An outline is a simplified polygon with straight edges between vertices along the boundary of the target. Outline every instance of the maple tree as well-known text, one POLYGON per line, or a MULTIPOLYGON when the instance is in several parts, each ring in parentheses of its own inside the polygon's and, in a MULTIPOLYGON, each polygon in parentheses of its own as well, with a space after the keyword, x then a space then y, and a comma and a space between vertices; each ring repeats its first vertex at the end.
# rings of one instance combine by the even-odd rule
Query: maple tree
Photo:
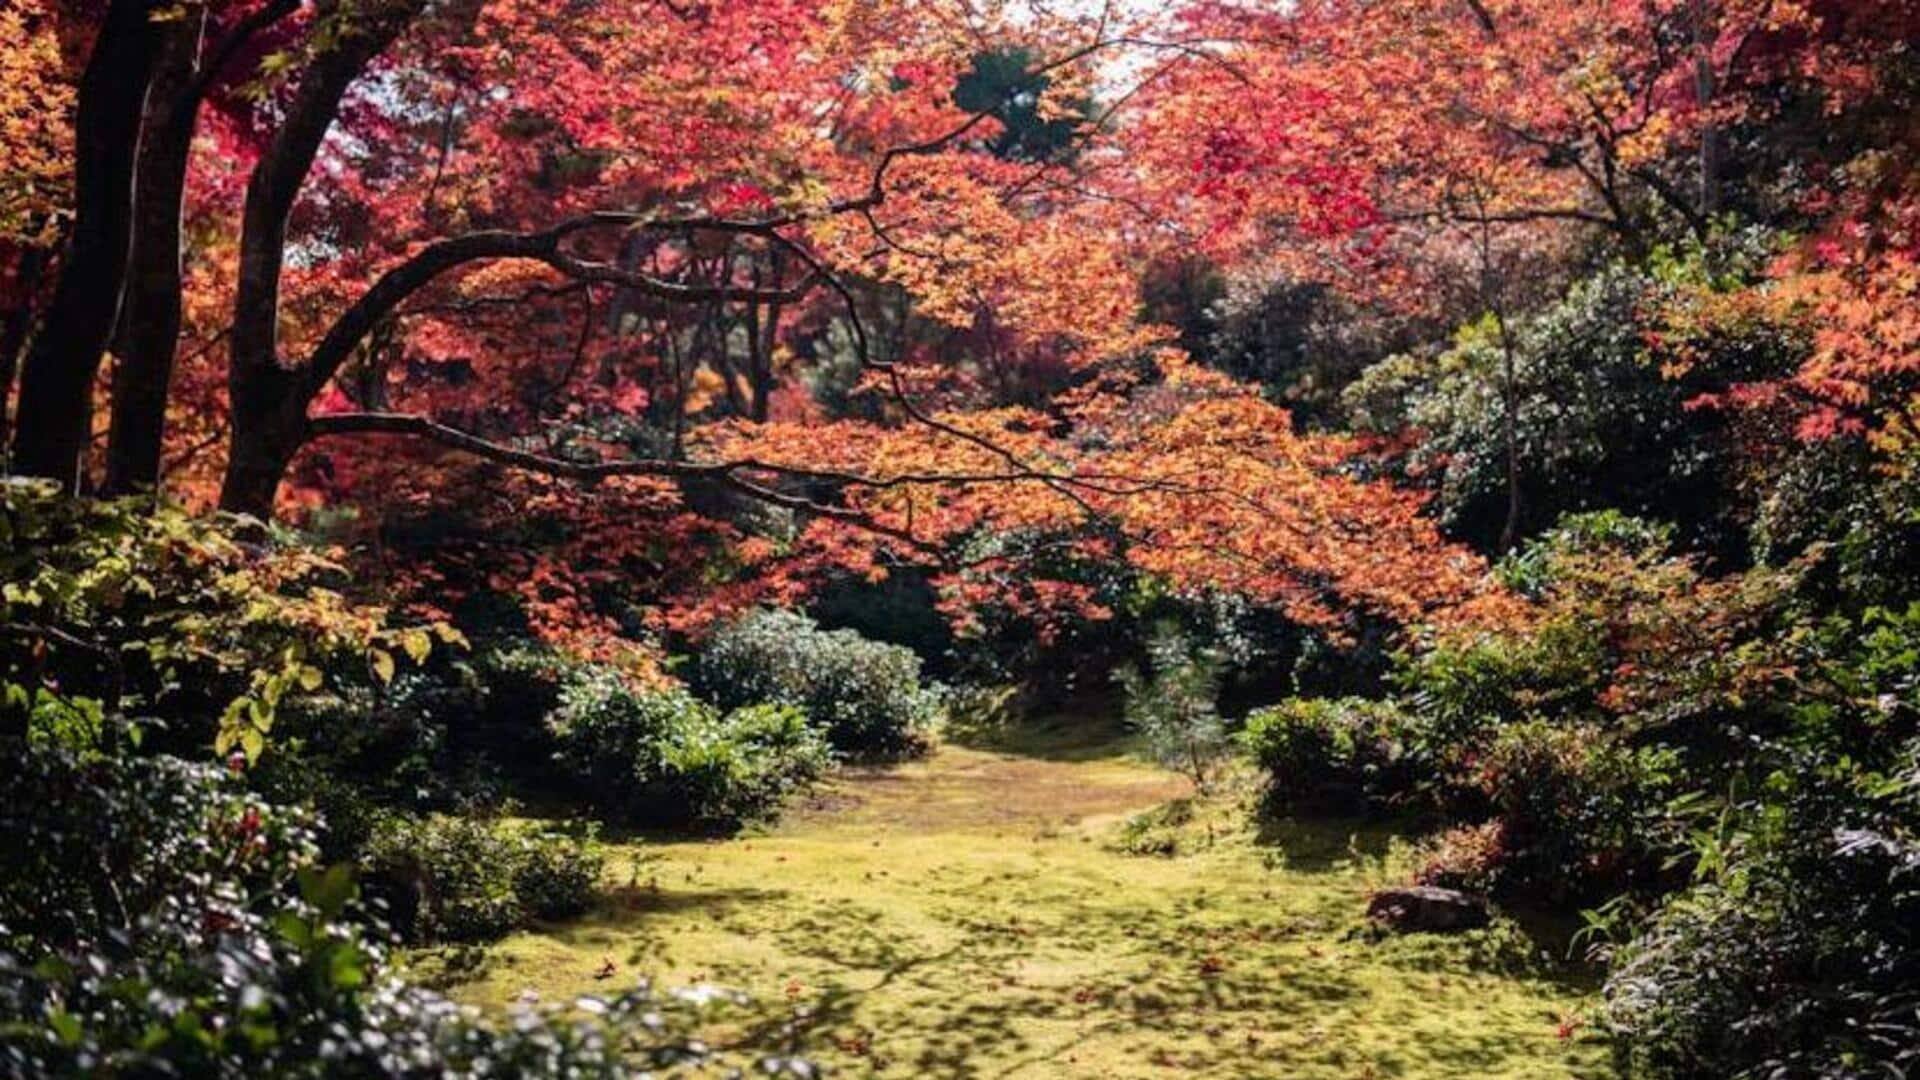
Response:
POLYGON ((1850 135, 1829 140, 1842 156, 1863 144, 1904 147, 1898 57, 1879 45, 1912 36, 1914 5, 1698 0, 1614 6, 1438 0, 1357 4, 1332 1, 1296 5, 1190 4, 1179 18, 1215 45, 1215 63, 1180 66, 1145 90, 1146 104, 1127 134, 1126 193, 1163 210, 1216 262, 1295 282, 1331 285, 1362 304, 1458 322, 1488 316, 1500 351, 1508 498, 1501 548, 1513 548, 1522 511, 1513 318, 1553 297, 1583 253, 1610 248, 1639 263, 1667 244, 1713 245, 1740 214, 1813 226, 1824 236, 1780 268, 1783 287, 1765 302, 1785 318, 1823 323, 1820 353, 1795 377, 1722 387, 1740 400, 1826 401, 1805 411, 1801 432, 1862 428, 1839 404, 1861 404, 1867 368, 1889 376, 1904 366, 1898 265, 1866 284, 1865 259, 1885 265, 1908 237, 1898 209, 1866 215, 1860 208, 1897 195, 1910 169, 1903 149, 1848 159, 1781 150, 1812 117, 1850 135))
MULTIPOLYGON (((75 228, 21 380, 15 468, 75 481, 86 458, 97 357, 113 354, 102 485, 118 493, 162 484, 264 516, 277 502, 424 506, 475 458, 542 478, 504 481, 580 526, 561 551, 511 557, 481 578, 540 584, 542 610, 678 535, 673 551, 698 564, 748 540, 737 524, 686 505, 685 485, 716 484, 794 514, 800 532, 769 554, 745 543, 741 587, 710 590, 693 608, 790 592, 829 564, 883 576, 886 561, 940 561, 981 531, 1065 535, 1188 588, 1224 588, 1329 624, 1334 595, 1406 620, 1473 593, 1473 562, 1443 548, 1407 496, 1344 475, 1352 443, 1295 434, 1289 416, 1224 380, 1199 377, 1138 314, 1140 266, 1193 252, 1337 286, 1387 305, 1492 310, 1514 379, 1507 315, 1529 264, 1559 258, 1573 227, 1594 227, 1642 251, 1667 219, 1701 234, 1725 200, 1724 142, 1807 91, 1840 111, 1873 97, 1860 12, 1735 0, 1587 9, 1523 2, 1191 6, 1129 21, 1112 10, 1065 17, 968 6, 687 6, 611 0, 561 12, 514 2, 249 2, 159 7, 126 0, 92 16, 22 15, 18 33, 65 41, 74 85, 75 228), (1120 83, 1102 62, 1127 53, 1120 83)), ((952 599, 996 585, 1031 595, 1035 609, 1088 601, 1065 581, 1038 588, 990 572, 1000 556, 940 576, 952 599)), ((1522 502, 1508 394, 1509 545, 1522 502)), ((1832 343, 1802 382, 1855 372, 1832 343)))
MULTIPOLYGON (((1184 587, 1245 594, 1310 624, 1337 624, 1342 602, 1412 621, 1477 594, 1477 563, 1442 543, 1410 496, 1351 476, 1352 441, 1299 434, 1285 411, 1191 366, 1138 311, 1141 268, 1195 252, 1394 305, 1491 312, 1506 358, 1509 547, 1520 513, 1510 317, 1586 227, 1642 252, 1669 223, 1702 234, 1735 182, 1722 145, 1807 92, 1842 110, 1874 97, 1857 12, 1729 0, 1579 9, 1533 3, 1203 4, 1127 19, 1111 8, 1069 17, 998 8, 788 2, 740 7, 610 0, 560 11, 504 0, 435 7, 405 0, 156 5, 124 0, 91 13, 26 12, 8 32, 62 53, 73 96, 74 226, 22 373, 14 466, 78 485, 91 458, 107 492, 161 486, 263 516, 282 506, 361 505, 377 520, 482 483, 475 538, 532 504, 570 522, 566 543, 538 554, 488 544, 468 586, 512 584, 584 641, 610 629, 581 597, 641 564, 691 612, 795 593, 832 566, 880 577, 891 562, 929 565, 961 621, 970 596, 1023 594, 1034 611, 1091 604, 1071 582, 1023 582, 1008 551, 955 567, 955 550, 988 533, 1049 536, 1184 587), (768 541, 726 508, 695 506, 705 488, 741 493, 792 517, 790 537, 768 541), (113 354, 105 432, 91 418, 99 356, 113 354), (731 585, 710 586, 712 560, 734 563, 731 585)), ((1853 396, 1861 364, 1831 341, 1798 382, 1853 396)), ((31 106, 57 118, 62 80, 42 75, 31 106)), ((1903 331, 1869 302, 1876 324, 1852 338, 1897 343, 1903 331)))
MULTIPOLYGON (((745 539, 735 525, 688 510, 681 486, 720 485, 797 516, 800 545, 768 557, 741 549, 762 580, 689 601, 697 608, 775 594, 831 563, 882 573, 887 560, 939 562, 963 536, 999 529, 1114 531, 1139 567, 1189 586, 1247 591, 1322 623, 1342 596, 1406 617, 1472 591, 1472 560, 1435 545, 1410 497, 1341 476, 1338 441, 1296 442, 1286 414, 1165 354, 1130 377, 1166 332, 1136 319, 1137 266, 1164 237, 1099 187, 1114 166, 1115 109, 1088 115, 1096 57, 1132 49, 1151 63, 1139 86, 1207 59, 1191 42, 1115 18, 1043 18, 970 7, 788 3, 746 7, 612 2, 561 11, 506 1, 435 7, 403 1, 274 3, 108 6, 93 31, 85 72, 151 70, 144 97, 119 79, 79 77, 76 145, 98 151, 73 199, 77 230, 93 239, 68 251, 22 381, 15 467, 76 482, 85 461, 95 357, 114 351, 103 486, 125 492, 171 480, 193 497, 217 475, 221 506, 266 515, 276 502, 429 503, 476 460, 543 478, 506 482, 573 522, 570 542, 511 573, 516 554, 475 580, 519 583, 558 627, 608 629, 577 606, 596 575, 630 573, 634 557, 676 536, 710 541, 667 547, 695 561, 745 539), (799 378, 803 353, 818 373, 837 356, 860 414, 834 418, 799 378), (987 137, 1010 119, 1046 124, 1055 154, 987 137), (1026 72, 981 91, 983 41, 1026 72)), ((978 564, 949 579, 956 594, 994 578, 978 564)), ((1045 607, 1077 593, 1040 585, 1045 607)))

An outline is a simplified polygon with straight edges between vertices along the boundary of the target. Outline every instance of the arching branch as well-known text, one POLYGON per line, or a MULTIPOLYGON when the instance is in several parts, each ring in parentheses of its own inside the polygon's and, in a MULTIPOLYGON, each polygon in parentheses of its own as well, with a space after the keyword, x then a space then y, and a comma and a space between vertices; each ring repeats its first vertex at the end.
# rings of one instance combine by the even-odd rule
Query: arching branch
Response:
POLYGON ((588 485, 616 477, 652 477, 714 480, 761 501, 795 511, 841 521, 896 540, 930 554, 939 554, 941 547, 850 507, 827 504, 753 480, 754 474, 781 475, 814 480, 843 476, 852 481, 860 477, 789 468, 752 459, 705 463, 662 458, 629 458, 592 462, 579 462, 521 449, 474 435, 418 415, 390 413, 341 413, 312 418, 308 423, 308 439, 347 435, 380 434, 421 438, 475 457, 527 471, 588 485))

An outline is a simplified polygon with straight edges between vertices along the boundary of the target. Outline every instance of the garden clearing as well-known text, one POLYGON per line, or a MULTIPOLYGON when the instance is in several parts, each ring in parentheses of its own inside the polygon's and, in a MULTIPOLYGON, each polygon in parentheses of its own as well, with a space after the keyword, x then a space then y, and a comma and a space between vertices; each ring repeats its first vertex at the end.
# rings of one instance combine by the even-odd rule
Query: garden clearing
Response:
POLYGON ((456 974, 451 953, 416 956, 417 973, 448 983, 455 997, 493 1011, 527 999, 561 1003, 651 976, 664 986, 717 982, 806 1013, 806 1053, 838 1075, 970 1077, 1593 1077, 1609 1075, 1604 1049, 1575 1020, 1591 995, 1590 982, 1540 963, 1512 967, 1517 933, 1496 931, 1372 941, 1361 919, 1369 889, 1404 877, 1404 848, 1381 830, 1298 824, 1254 831, 1246 807, 1230 797, 1190 801, 1187 782, 1134 757, 1120 739, 1033 735, 989 749, 942 745, 929 759, 887 768, 846 770, 773 829, 725 841, 613 844, 611 872, 621 884, 595 914, 507 939, 456 974))

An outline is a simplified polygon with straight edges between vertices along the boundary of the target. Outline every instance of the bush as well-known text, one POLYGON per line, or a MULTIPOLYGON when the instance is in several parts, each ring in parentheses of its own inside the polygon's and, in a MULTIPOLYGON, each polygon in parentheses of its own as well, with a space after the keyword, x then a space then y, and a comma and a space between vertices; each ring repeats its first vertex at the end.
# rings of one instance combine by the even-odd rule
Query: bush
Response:
POLYGON ((495 645, 475 655, 474 664, 485 692, 481 711, 473 719, 473 740, 489 761, 521 778, 548 782, 558 779, 552 773, 550 739, 542 721, 558 705, 561 694, 581 664, 543 645, 522 640, 495 645))
MULTIPOLYGON (((1531 616, 1507 628, 1463 627, 1425 631, 1399 665, 1393 680, 1413 719, 1406 738, 1415 751, 1447 772, 1457 772, 1508 727, 1536 720, 1588 725, 1632 739, 1738 753, 1726 740, 1741 725, 1773 723, 1772 701, 1791 692, 1787 677, 1797 665, 1798 629, 1792 596, 1803 568, 1763 569, 1717 578, 1707 576, 1696 561, 1667 551, 1669 530, 1615 512, 1572 515, 1497 568, 1503 582, 1533 601, 1531 616)), ((1473 805, 1471 791, 1453 793, 1473 805)))
POLYGON ((305 812, 274 806, 245 791, 221 769, 165 757, 138 759, 106 754, 81 756, 65 748, 26 748, 14 740, 0 740, 0 770, 8 787, 0 812, 0 940, 13 937, 32 954, 134 933, 141 913, 160 910, 172 918, 223 923, 239 918, 250 896, 284 887, 315 855, 314 820, 305 812))
POLYGON ((642 988, 607 1000, 584 1001, 570 1013, 525 1014, 498 1028, 431 992, 404 986, 386 975, 387 958, 353 915, 356 889, 347 868, 317 869, 301 813, 255 802, 222 772, 169 759, 81 761, 62 751, 32 750, 11 739, 0 745, 4 774, 22 784, 5 810, 9 838, 0 855, 0 1075, 28 1077, 211 1076, 455 1078, 472 1076, 625 1077, 646 1069, 722 1075, 812 1075, 803 1062, 712 1052, 695 1034, 719 1006, 738 1006, 738 995, 708 992, 661 996, 642 988))
POLYGON ((788 795, 817 778, 831 762, 829 748, 799 709, 783 705, 753 705, 724 714, 678 687, 635 689, 611 671, 586 671, 573 680, 549 720, 561 763, 583 781, 598 807, 633 824, 724 831, 774 816, 788 795))
POLYGON ((1818 545, 1831 545, 1832 555, 1819 566, 1817 583, 1822 601, 1853 610, 1866 605, 1904 605, 1912 595, 1911 567, 1920 561, 1920 466, 1920 450, 1910 442, 1891 458, 1862 440, 1833 439, 1798 448, 1778 470, 1758 507, 1751 528, 1753 550, 1758 561, 1778 567, 1803 556, 1818 545))
POLYGON ((1393 675, 1410 717, 1404 733, 1415 753, 1443 765, 1484 746, 1501 728, 1543 715, 1588 719, 1597 717, 1596 699, 1608 668, 1603 639, 1583 620, 1550 614, 1537 625, 1515 633, 1469 632, 1429 638, 1393 675))
POLYGON ((940 713, 938 694, 921 684, 921 660, 907 648, 870 641, 849 630, 823 631, 807 616, 792 611, 762 610, 751 613, 717 631, 699 656, 696 678, 699 691, 726 709, 765 702, 796 706, 825 731, 834 750, 847 757, 870 760, 898 759, 923 753, 940 713))
POLYGON ((593 847, 593 829, 586 829, 583 835, 540 832, 521 836, 513 876, 513 889, 522 906, 531 917, 548 920, 567 918, 581 914, 590 909, 597 895, 605 860, 593 847))
POLYGON ((1659 855, 1674 854, 1679 841, 1661 821, 1675 761, 1673 753, 1654 749, 1630 750, 1602 732, 1586 727, 1560 727, 1537 721, 1506 728, 1477 763, 1476 780, 1494 814, 1498 841, 1480 862, 1486 890, 1500 896, 1558 900, 1596 898, 1602 891, 1641 883, 1656 870, 1659 855))
POLYGON ((402 656, 416 663, 463 638, 447 625, 392 627, 383 608, 358 605, 342 593, 346 573, 317 553, 296 544, 242 542, 241 527, 229 518, 195 517, 148 499, 108 501, 62 497, 50 484, 10 480, 0 484, 0 579, 9 582, 0 609, 8 638, 27 638, 33 647, 0 650, 0 683, 9 688, 0 710, 0 729, 21 730, 26 709, 49 694, 71 699, 63 687, 85 687, 102 713, 167 720, 159 734, 179 747, 205 739, 257 758, 263 751, 280 705, 357 670, 384 685, 393 679, 402 656))
POLYGON ((1562 730, 1531 722, 1507 730, 1479 762, 1478 781, 1493 816, 1489 821, 1452 827, 1423 845, 1422 862, 1414 877, 1420 883, 1484 893, 1504 899, 1559 903, 1594 901, 1618 891, 1658 887, 1662 863, 1681 854, 1678 825, 1660 816, 1671 755, 1654 751, 1629 752, 1586 729, 1562 730))
POLYGON ((1493 892, 1497 885, 1497 876, 1507 859, 1503 824, 1497 820, 1474 825, 1456 826, 1445 830, 1423 844, 1420 852, 1421 862, 1414 875, 1416 883, 1486 895, 1493 892))
POLYGON ((556 787, 550 739, 543 722, 578 663, 524 642, 511 642, 460 657, 436 656, 416 669, 400 671, 384 686, 373 677, 335 677, 333 687, 284 702, 275 726, 275 748, 252 773, 282 801, 314 804, 326 812, 328 855, 355 858, 366 837, 363 802, 413 811, 465 812, 502 806, 513 793, 556 787))
POLYGON ((1355 812, 1395 806, 1410 794, 1416 776, 1409 767, 1400 736, 1406 717, 1392 704, 1348 697, 1344 699, 1294 699, 1250 713, 1240 736, 1242 746, 1267 775, 1267 808, 1281 812, 1295 810, 1355 812))
POLYGON ((1740 1078, 1902 1076, 1920 1069, 1920 758, 1913 758, 1900 775, 1843 777, 1806 760, 1771 777, 1765 794, 1742 815, 1749 824, 1710 850, 1699 886, 1669 901, 1613 960, 1600 1019, 1615 1038, 1621 1062, 1633 1075, 1664 1078, 1723 1076, 1740 1078))
MULTIPOLYGON (((1670 333, 1659 313, 1681 295, 1712 295, 1717 263, 1763 265, 1764 245, 1741 237, 1742 252, 1669 254, 1643 265, 1614 264, 1574 283, 1557 301, 1506 325, 1515 352, 1506 354, 1501 327, 1490 317, 1464 327, 1438 358, 1415 353, 1389 357, 1368 370, 1342 394, 1356 429, 1383 434, 1420 432, 1404 463, 1408 477, 1436 487, 1435 508, 1450 532, 1484 549, 1493 547, 1506 518, 1506 421, 1509 391, 1523 500, 1522 535, 1531 534, 1567 512, 1610 505, 1673 514, 1687 537, 1724 550, 1738 549, 1743 495, 1737 471, 1726 466, 1733 438, 1721 413, 1683 407, 1703 383, 1671 378, 1648 359, 1649 337, 1670 333)), ((1742 381, 1790 369, 1793 338, 1779 326, 1763 326, 1737 340, 1698 343, 1714 356, 1738 355, 1757 367, 1734 377, 1742 381)))
POLYGON ((390 816, 376 832, 362 860, 369 889, 386 901, 394 929, 414 941, 487 941, 523 926, 530 917, 553 918, 576 914, 590 907, 604 860, 585 842, 569 837, 515 829, 500 821, 438 815, 422 818, 390 816))

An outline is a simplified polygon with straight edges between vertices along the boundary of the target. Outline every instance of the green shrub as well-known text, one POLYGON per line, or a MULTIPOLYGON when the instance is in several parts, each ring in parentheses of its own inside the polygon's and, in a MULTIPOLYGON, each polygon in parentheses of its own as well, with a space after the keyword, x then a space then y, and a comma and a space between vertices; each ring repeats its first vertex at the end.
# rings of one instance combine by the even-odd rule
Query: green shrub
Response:
POLYGON ((1294 699, 1250 713, 1240 736, 1241 744, 1267 777, 1267 807, 1280 812, 1295 810, 1356 812, 1393 806, 1407 799, 1415 779, 1399 736, 1407 721, 1394 704, 1347 697, 1343 699, 1294 699))
POLYGON ((1630 1075, 1663 1078, 1718 1076, 1743 1078, 1901 1076, 1920 1068, 1920 756, 1891 777, 1859 774, 1804 758, 1774 775, 1749 805, 1735 809, 1735 830, 1706 844, 1700 884, 1670 900, 1624 949, 1614 954, 1600 1017, 1630 1075))
POLYGON ((594 847, 594 829, 572 833, 540 832, 522 835, 513 874, 514 891, 525 911, 536 919, 562 919, 582 914, 591 908, 597 895, 606 860, 594 847))
POLYGON ((938 694, 921 683, 921 660, 907 648, 870 641, 849 630, 825 631, 805 615, 790 611, 760 609, 718 630, 699 656, 695 681, 702 694, 726 708, 769 702, 801 707, 841 755, 857 759, 895 759, 923 753, 940 713, 938 694))
POLYGON ((0 729, 23 730, 26 711, 47 694, 81 687, 105 714, 165 720, 158 734, 176 749, 214 743, 219 754, 236 747, 255 759, 263 752, 282 702, 315 692, 346 673, 359 673, 383 685, 392 680, 402 658, 418 663, 463 638, 447 625, 393 627, 384 609, 358 604, 342 592, 348 582, 344 570, 312 550, 270 535, 266 544, 241 541, 241 526, 227 517, 196 517, 148 499, 109 501, 63 497, 52 484, 10 480, 0 485, 0 579, 8 583, 0 602, 6 640, 25 639, 31 648, 0 648, 0 729))
POLYGON ((680 688, 635 689, 611 671, 588 671, 573 679, 549 720, 562 766, 581 779, 598 808, 633 824, 724 831, 776 815, 787 796, 817 778, 831 762, 828 745, 799 709, 784 705, 752 705, 724 714, 680 688))
POLYGON ((222 771, 168 759, 90 759, 0 740, 0 772, 16 785, 3 809, 8 840, 0 852, 0 1075, 26 1077, 569 1077, 625 1077, 652 1070, 678 1075, 812 1076, 804 1061, 710 1050, 696 1035, 724 1010, 739 1011, 741 998, 725 992, 657 996, 644 987, 560 1012, 525 1013, 497 1026, 433 993, 396 982, 375 934, 356 920, 356 885, 346 867, 318 869, 302 813, 256 802, 222 771))
POLYGON ((1550 616, 1524 632, 1452 634, 1428 640, 1395 671, 1394 680, 1410 717, 1405 737, 1419 755, 1442 764, 1486 744, 1501 728, 1543 715, 1589 718, 1595 715, 1595 699, 1608 667, 1602 637, 1584 620, 1550 616))
POLYGON ((514 793, 555 787, 551 743, 543 722, 578 663, 526 642, 507 642, 464 656, 435 656, 418 667, 400 671, 386 685, 371 676, 336 675, 327 689, 285 701, 276 723, 276 748, 254 772, 284 802, 326 804, 328 853, 350 858, 357 852, 350 835, 366 838, 358 809, 348 804, 357 799, 412 812, 463 811, 503 805, 514 793))
POLYGON ((1920 562, 1920 452, 1910 440, 1892 459, 1862 440, 1832 439, 1796 448, 1775 474, 1755 514, 1751 529, 1755 557, 1764 564, 1781 566, 1803 556, 1818 545, 1829 545, 1832 553, 1817 567, 1815 584, 1821 601, 1851 609, 1869 605, 1903 606, 1913 596, 1911 567, 1920 562))
POLYGON ((64 748, 28 748, 16 740, 0 739, 0 770, 7 787, 0 814, 0 943, 14 935, 33 952, 135 932, 141 913, 164 908, 181 916, 226 923, 242 917, 249 896, 285 887, 315 855, 314 820, 306 812, 273 805, 246 791, 226 770, 169 757, 134 758, 118 754, 78 755, 64 748))
POLYGON ((512 886, 511 843, 487 823, 462 818, 437 816, 428 818, 392 817, 374 835, 363 858, 365 877, 377 896, 387 900, 389 920, 401 935, 413 941, 484 941, 500 937, 520 925, 525 915, 512 886))
POLYGON ((1424 630, 1400 659, 1393 681, 1411 717, 1405 737, 1417 756, 1433 762, 1457 813, 1482 813, 1474 785, 1454 783, 1506 728, 1535 721, 1588 726, 1640 743, 1661 742, 1694 750, 1690 763, 1709 767, 1714 759, 1743 752, 1728 738, 1742 727, 1778 726, 1781 711, 1773 703, 1793 693, 1789 675, 1800 665, 1804 625, 1792 599, 1802 568, 1760 569, 1719 577, 1707 576, 1697 560, 1668 552, 1669 530, 1616 512, 1573 515, 1500 565, 1497 575, 1533 603, 1531 615, 1507 628, 1463 627, 1424 630))
POLYGON ((591 905, 604 860, 587 843, 570 837, 517 829, 496 820, 437 815, 421 818, 390 816, 376 831, 362 860, 368 887, 386 903, 393 928, 412 941, 487 941, 523 926, 530 917, 553 918, 577 914, 591 905))

